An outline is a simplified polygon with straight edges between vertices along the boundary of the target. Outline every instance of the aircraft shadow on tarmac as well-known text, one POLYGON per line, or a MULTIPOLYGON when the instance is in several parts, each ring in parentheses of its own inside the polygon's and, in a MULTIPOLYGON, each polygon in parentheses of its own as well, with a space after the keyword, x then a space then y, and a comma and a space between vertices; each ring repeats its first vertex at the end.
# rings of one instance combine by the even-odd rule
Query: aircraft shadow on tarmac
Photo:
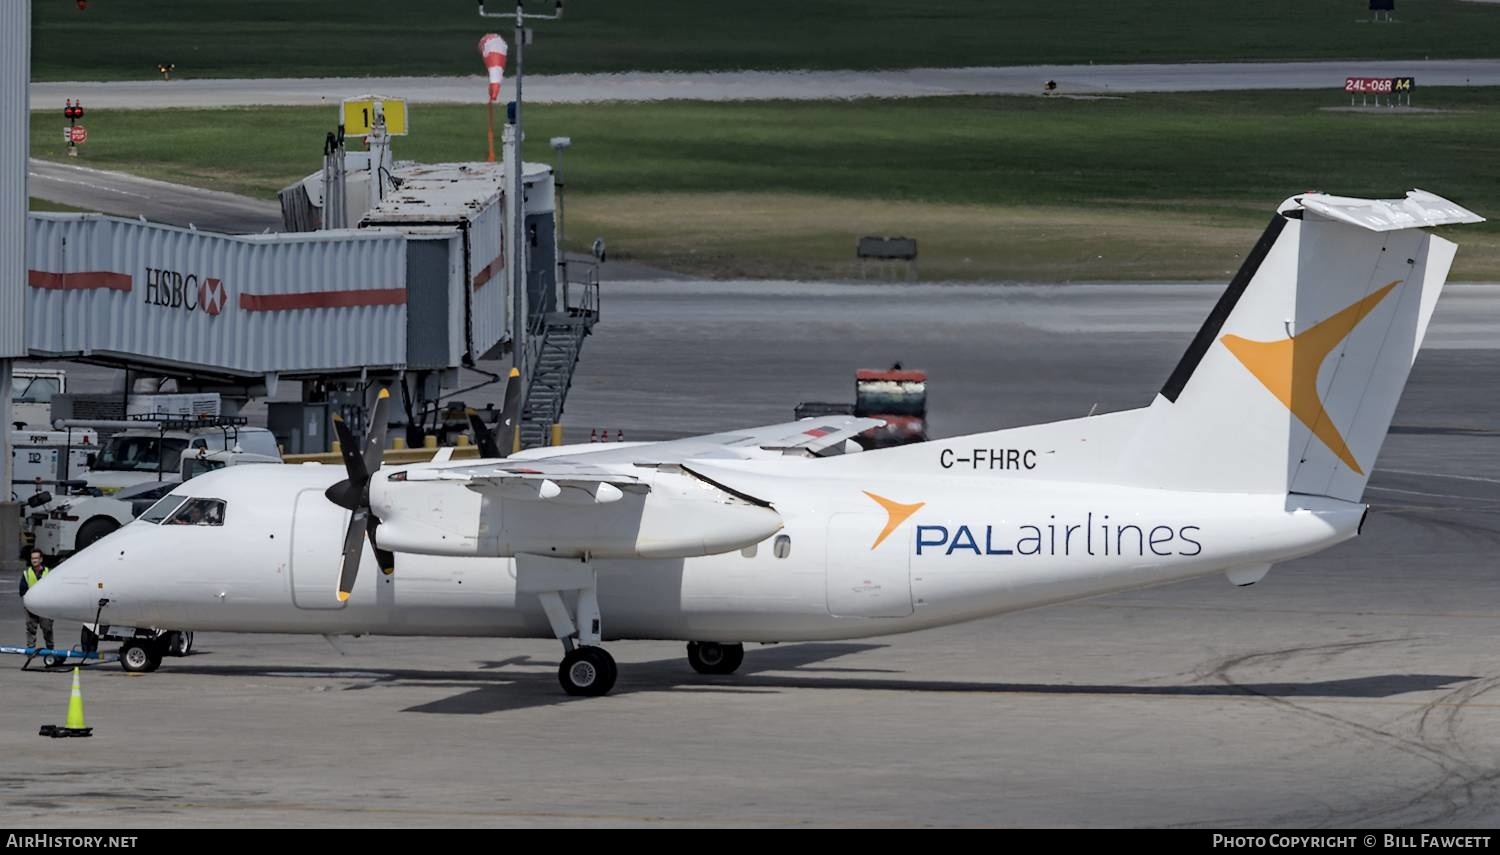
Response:
POLYGON ((1470 436, 1481 437, 1500 437, 1500 430, 1481 427, 1429 425, 1392 425, 1389 429, 1389 434, 1412 435, 1470 436))
MULTIPOLYGON (((1176 685, 1029 683, 904 679, 897 670, 828 666, 828 660, 886 647, 878 644, 806 643, 747 651, 743 666, 734 676, 707 676, 693 673, 684 658, 622 663, 621 678, 610 698, 638 693, 679 692, 767 693, 793 689, 992 694, 1089 695, 1157 697, 1387 698, 1414 692, 1434 691, 1477 679, 1472 676, 1424 674, 1388 674, 1304 682, 1244 683, 1196 683, 1176 685)), ((348 690, 369 690, 385 685, 420 685, 463 689, 459 694, 407 708, 406 712, 452 715, 486 714, 598 699, 575 698, 564 695, 558 687, 554 660, 522 656, 481 663, 478 671, 446 671, 409 669, 216 666, 173 666, 173 672, 228 676, 252 675, 319 678, 368 679, 348 690)))

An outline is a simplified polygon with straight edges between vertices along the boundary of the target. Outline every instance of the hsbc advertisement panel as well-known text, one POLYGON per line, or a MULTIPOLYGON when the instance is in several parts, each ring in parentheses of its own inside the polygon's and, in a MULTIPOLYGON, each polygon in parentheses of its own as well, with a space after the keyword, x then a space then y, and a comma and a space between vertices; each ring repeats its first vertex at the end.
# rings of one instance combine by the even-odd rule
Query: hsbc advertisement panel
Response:
POLYGON ((398 232, 374 229, 242 236, 223 235, 98 215, 32 214, 28 221, 27 346, 32 352, 54 354, 116 354, 240 374, 315 372, 404 365, 406 329, 406 237, 398 232))

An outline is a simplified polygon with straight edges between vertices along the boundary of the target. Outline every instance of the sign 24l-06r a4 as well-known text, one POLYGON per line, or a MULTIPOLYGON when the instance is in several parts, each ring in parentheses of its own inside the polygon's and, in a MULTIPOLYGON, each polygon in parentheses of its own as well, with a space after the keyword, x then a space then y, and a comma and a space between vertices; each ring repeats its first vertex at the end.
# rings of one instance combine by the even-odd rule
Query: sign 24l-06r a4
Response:
POLYGON ((1357 94, 1386 94, 1411 92, 1414 88, 1414 78, 1410 77, 1347 77, 1344 88, 1346 92, 1357 94))

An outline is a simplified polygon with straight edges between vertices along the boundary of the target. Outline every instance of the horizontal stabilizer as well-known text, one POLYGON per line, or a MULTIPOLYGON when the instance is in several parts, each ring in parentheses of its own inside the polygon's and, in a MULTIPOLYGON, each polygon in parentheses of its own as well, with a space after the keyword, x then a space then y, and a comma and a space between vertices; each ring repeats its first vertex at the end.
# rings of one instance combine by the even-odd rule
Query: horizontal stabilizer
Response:
POLYGON ((1422 190, 1408 191, 1405 199, 1393 200, 1362 199, 1310 193, 1288 199, 1277 211, 1284 214, 1299 208, 1340 222, 1377 232, 1393 231, 1403 229, 1483 222, 1484 218, 1446 199, 1422 190))

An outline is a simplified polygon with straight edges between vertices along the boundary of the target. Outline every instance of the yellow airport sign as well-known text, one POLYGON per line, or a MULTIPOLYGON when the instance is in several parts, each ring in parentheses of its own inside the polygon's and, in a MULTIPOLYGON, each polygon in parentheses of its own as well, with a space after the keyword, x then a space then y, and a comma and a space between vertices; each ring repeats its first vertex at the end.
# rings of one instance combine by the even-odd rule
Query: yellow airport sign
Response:
POLYGON ((407 135, 407 112, 405 99, 374 96, 364 96, 357 98, 347 99, 342 102, 340 120, 344 127, 346 136, 360 137, 367 136, 373 131, 377 116, 384 114, 387 135, 407 135))

